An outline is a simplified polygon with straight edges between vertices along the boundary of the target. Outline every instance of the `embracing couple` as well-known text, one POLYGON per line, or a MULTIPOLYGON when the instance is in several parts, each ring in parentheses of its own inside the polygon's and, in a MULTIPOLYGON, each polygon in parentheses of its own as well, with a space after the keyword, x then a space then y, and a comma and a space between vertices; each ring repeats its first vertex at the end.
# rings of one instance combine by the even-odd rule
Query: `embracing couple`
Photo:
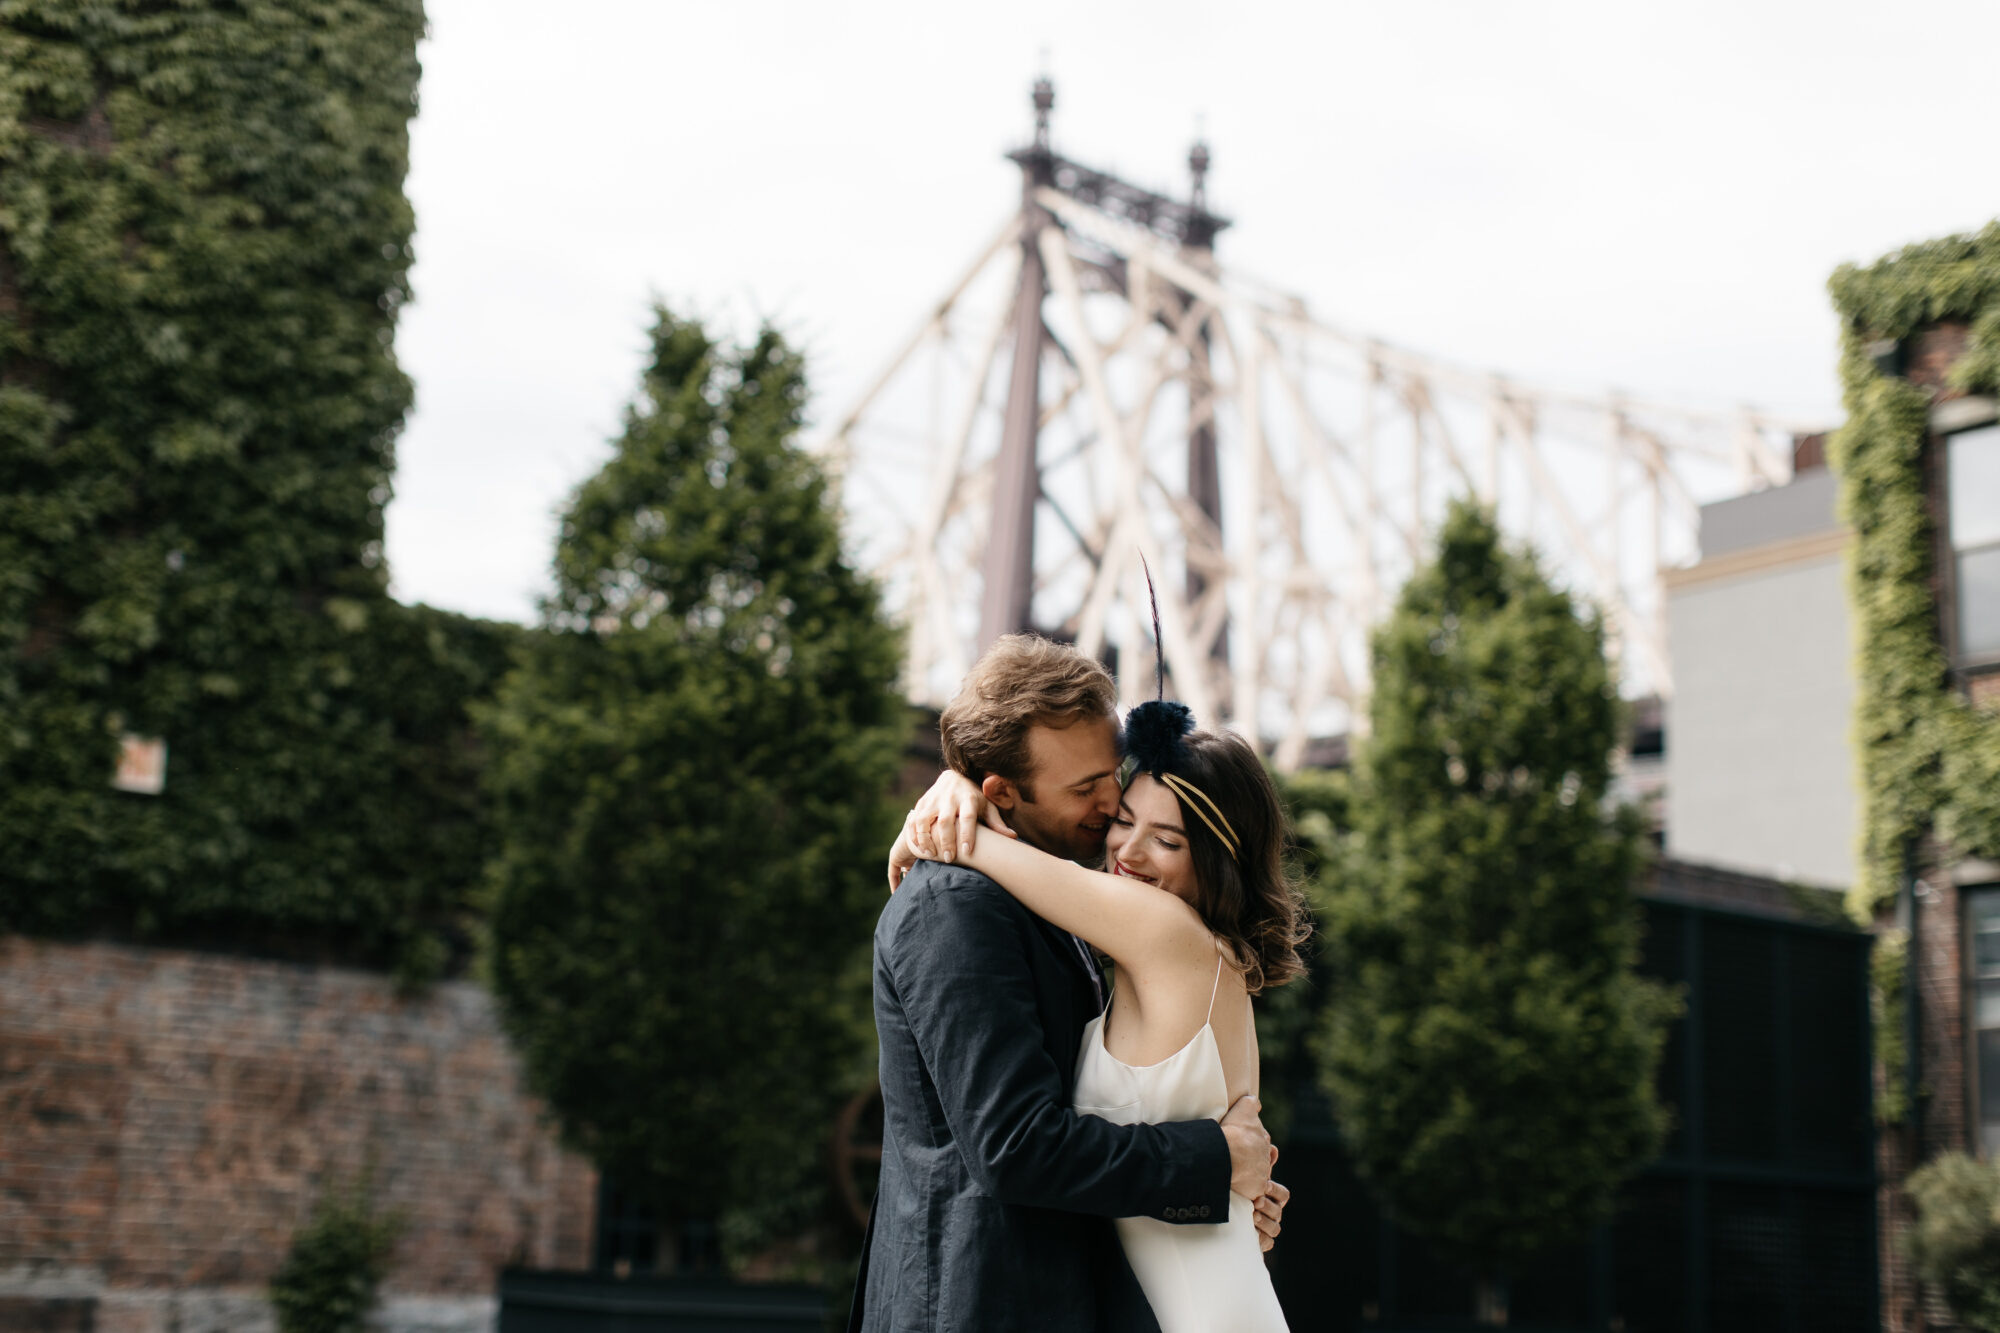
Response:
POLYGON ((1184 706, 1160 700, 1131 710, 1121 748, 1113 682, 1101 666, 1073 649, 1031 636, 1005 637, 978 662, 940 721, 947 771, 912 813, 890 857, 891 898, 874 933, 874 995, 885 1119, 882 1166, 849 1333, 949 1333, 953 1331, 1273 1333, 1286 1327, 1261 1256, 1277 1233, 1287 1191, 1269 1178, 1277 1154, 1256 1113, 1260 1066, 1250 997, 1299 973, 1306 910, 1283 873, 1284 814, 1268 775, 1250 746, 1231 734, 1196 730, 1184 706))

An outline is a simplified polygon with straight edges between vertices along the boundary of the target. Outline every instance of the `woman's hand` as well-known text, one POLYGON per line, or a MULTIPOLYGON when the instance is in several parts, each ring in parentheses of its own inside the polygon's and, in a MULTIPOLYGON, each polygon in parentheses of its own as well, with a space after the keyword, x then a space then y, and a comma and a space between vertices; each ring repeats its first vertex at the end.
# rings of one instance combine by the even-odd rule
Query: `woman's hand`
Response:
POLYGON ((977 785, 955 771, 946 769, 913 808, 889 857, 888 884, 893 894, 908 869, 921 859, 952 863, 958 856, 972 853, 980 823, 1009 838, 1016 836, 1005 824, 977 785))

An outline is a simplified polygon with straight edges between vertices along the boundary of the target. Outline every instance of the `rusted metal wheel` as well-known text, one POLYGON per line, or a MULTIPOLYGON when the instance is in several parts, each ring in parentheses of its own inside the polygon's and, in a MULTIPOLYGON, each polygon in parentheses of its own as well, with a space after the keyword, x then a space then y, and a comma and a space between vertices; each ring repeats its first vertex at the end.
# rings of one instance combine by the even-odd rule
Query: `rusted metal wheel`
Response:
POLYGON ((837 1117, 833 1131, 831 1161, 835 1184, 847 1212, 859 1228, 866 1229, 883 1154, 882 1143, 883 1112, 879 1081, 871 1079, 868 1085, 844 1106, 837 1117))

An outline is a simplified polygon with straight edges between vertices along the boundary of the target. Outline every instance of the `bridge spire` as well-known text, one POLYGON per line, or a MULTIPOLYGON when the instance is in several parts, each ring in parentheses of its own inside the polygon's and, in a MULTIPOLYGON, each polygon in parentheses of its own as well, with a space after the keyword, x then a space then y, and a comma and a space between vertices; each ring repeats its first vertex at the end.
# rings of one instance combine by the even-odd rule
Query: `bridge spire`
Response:
POLYGON ((1004 412, 1000 452, 996 460, 989 538, 984 558, 979 648, 981 652, 1000 636, 1031 629, 1034 570, 1034 520, 1040 489, 1038 450, 1040 403, 1040 361, 1046 338, 1042 309, 1048 285, 1040 239, 1053 220, 1037 198, 1037 191, 1053 183, 1055 160, 1050 147, 1049 118, 1055 101, 1053 83, 1044 74, 1031 90, 1036 123, 1032 147, 1009 154, 1022 168, 1023 182, 1019 228, 1020 264, 1011 324, 1012 366, 1004 412))

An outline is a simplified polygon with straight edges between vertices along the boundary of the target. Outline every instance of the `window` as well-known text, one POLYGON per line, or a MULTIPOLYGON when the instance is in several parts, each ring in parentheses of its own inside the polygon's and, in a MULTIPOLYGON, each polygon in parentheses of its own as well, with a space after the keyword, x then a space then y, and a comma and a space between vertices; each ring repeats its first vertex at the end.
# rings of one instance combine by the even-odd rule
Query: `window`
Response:
POLYGON ((1954 565, 1953 574, 1957 605, 1957 654, 1962 657, 2000 656, 2000 423, 1947 436, 1948 518, 1954 565))
POLYGON ((1973 1083, 1976 1090, 1979 1144, 1983 1156, 2000 1157, 2000 884, 1965 890, 1968 907, 1968 949, 1975 1070, 1973 1083))

